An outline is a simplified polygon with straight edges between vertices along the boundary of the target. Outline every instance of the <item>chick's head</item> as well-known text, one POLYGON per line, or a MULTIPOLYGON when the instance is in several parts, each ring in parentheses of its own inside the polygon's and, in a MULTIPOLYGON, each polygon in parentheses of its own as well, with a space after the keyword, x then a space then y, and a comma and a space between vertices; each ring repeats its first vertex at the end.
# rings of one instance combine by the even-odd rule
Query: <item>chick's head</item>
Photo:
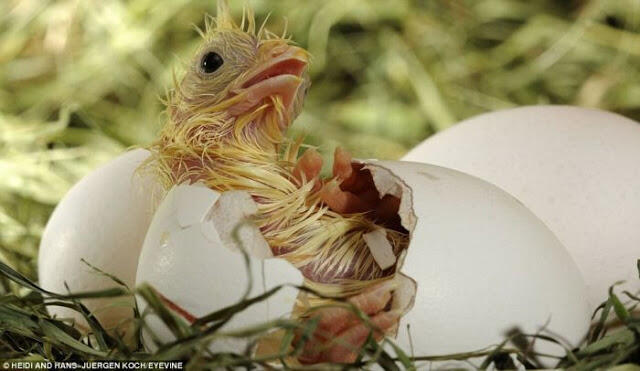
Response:
POLYGON ((169 97, 168 106, 169 121, 166 126, 163 141, 169 146, 176 138, 196 152, 198 148, 206 149, 209 154, 226 155, 221 151, 210 151, 215 148, 244 146, 265 150, 277 145, 283 140, 283 132, 299 113, 309 82, 306 72, 310 57, 305 50, 292 44, 287 38, 278 36, 261 27, 256 31, 255 21, 251 10, 245 10, 242 22, 239 26, 232 19, 226 1, 218 1, 218 17, 208 19, 206 30, 202 34, 204 41, 189 63, 186 73, 169 97))

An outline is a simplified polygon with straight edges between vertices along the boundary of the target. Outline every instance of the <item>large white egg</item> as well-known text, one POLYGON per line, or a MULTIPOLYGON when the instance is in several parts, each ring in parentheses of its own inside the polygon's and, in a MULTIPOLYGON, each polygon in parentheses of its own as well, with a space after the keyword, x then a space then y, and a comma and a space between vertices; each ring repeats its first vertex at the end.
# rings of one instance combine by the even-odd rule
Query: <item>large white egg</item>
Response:
MULTIPOLYGON (((290 284, 301 285, 303 280, 301 273, 289 263, 281 259, 269 257, 271 251, 256 227, 250 224, 243 224, 242 220, 258 210, 249 195, 243 192, 229 192, 221 194, 200 185, 178 185, 170 191, 160 205, 149 228, 140 257, 137 275, 137 284, 148 283, 169 302, 169 306, 188 323, 193 319, 237 303, 242 299, 248 284, 252 281, 251 297, 257 296, 278 285, 290 284), (248 273, 244 257, 239 249, 246 247, 250 258, 250 274, 248 273), (241 246, 235 243, 233 232, 236 226, 241 226, 239 234, 241 246)), ((280 317, 289 318, 299 291, 293 287, 285 287, 267 300, 259 302, 236 314, 220 331, 225 332, 251 327, 280 317)), ((247 339, 238 339, 223 337, 214 341, 210 348, 215 351, 243 352, 248 343, 247 339)), ((176 339, 154 313, 146 317, 147 324, 160 341, 167 342, 176 339)), ((150 335, 143 331, 144 344, 151 349, 155 348, 150 335)), ((145 300, 139 300, 140 308, 144 311, 147 306, 145 300)))
MULTIPOLYGON (((56 207, 47 224, 40 243, 38 263, 40 285, 46 290, 63 294, 67 293, 66 282, 71 292, 93 291, 116 287, 116 283, 109 278, 97 273, 84 263, 82 259, 105 272, 116 276, 129 286, 133 288, 139 255, 154 209, 154 195, 158 195, 160 188, 154 177, 135 171, 149 155, 148 151, 139 149, 125 153, 92 172, 74 185, 56 207)), ((82 301, 94 313, 105 328, 112 329, 122 324, 133 317, 132 298, 122 299, 86 300, 82 301)), ((76 312, 64 307, 48 306, 50 313, 62 318, 74 318, 81 329, 87 325, 84 319, 76 312)))
MULTIPOLYGON (((530 211, 514 198, 498 188, 484 181, 457 171, 436 166, 407 162, 373 162, 370 166, 379 190, 388 189, 382 192, 399 194, 381 180, 386 169, 401 181, 403 205, 410 188, 412 209, 415 217, 415 226, 401 272, 417 281, 417 291, 413 308, 401 319, 397 341, 408 353, 412 349, 415 356, 438 355, 477 350, 503 342, 507 331, 516 326, 526 333, 536 333, 545 326, 547 333, 559 334, 571 345, 577 345, 587 332, 590 316, 585 285, 575 264, 566 250, 550 230, 530 211)), ((538 341, 536 349, 563 355, 562 348, 538 341)))
POLYGON ((592 309, 606 299, 609 286, 620 280, 628 281, 623 287, 632 292, 640 291, 636 261, 640 255, 640 124, 616 114, 591 109, 563 106, 532 106, 485 114, 467 120, 426 140, 406 155, 405 160, 432 163, 461 171, 479 177, 500 187, 519 199, 547 224, 571 253, 585 279, 592 309))

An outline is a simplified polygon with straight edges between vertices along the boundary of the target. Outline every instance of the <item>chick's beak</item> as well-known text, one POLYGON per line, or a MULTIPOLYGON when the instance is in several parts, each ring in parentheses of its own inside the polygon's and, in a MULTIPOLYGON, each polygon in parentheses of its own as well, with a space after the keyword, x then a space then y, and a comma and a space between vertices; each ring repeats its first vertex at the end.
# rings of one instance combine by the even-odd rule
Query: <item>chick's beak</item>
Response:
POLYGON ((266 99, 278 95, 283 103, 285 112, 291 116, 295 115, 304 95, 303 91, 307 86, 306 71, 309 59, 306 50, 290 45, 284 45, 266 52, 266 60, 250 71, 230 93, 242 95, 244 99, 228 109, 231 115, 238 115, 246 112, 260 104, 266 99))

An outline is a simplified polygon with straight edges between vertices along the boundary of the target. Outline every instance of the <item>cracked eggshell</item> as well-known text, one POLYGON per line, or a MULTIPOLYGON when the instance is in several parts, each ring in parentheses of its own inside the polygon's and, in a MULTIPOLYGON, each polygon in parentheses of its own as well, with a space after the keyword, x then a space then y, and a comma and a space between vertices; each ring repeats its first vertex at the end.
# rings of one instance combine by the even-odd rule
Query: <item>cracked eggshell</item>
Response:
MULTIPOLYGON (((381 192, 402 195, 400 211, 405 226, 414 224, 410 245, 399 270, 417 282, 417 291, 413 308, 401 319, 397 341, 404 349, 418 355, 435 355, 471 351, 500 343, 510 328, 517 326, 527 333, 535 333, 546 324, 548 330, 561 335, 572 345, 576 345, 587 332, 590 318, 585 286, 576 265, 560 242, 544 224, 516 199, 491 184, 457 171, 431 165, 406 162, 369 162, 367 168, 371 169, 374 181, 381 192)), ((559 347, 538 342, 536 350, 562 354, 559 347)))
POLYGON ((591 308, 595 308, 608 297, 608 288, 617 281, 626 280, 625 284, 615 288, 620 291, 640 292, 636 261, 640 255, 640 124, 617 114, 597 110, 566 106, 531 106, 484 114, 464 121, 426 140, 406 155, 405 160, 430 163, 458 170, 476 176, 500 187, 520 200, 545 222, 567 248, 579 267, 587 284, 591 308))
MULTIPOLYGON (((65 281, 72 292, 91 291, 111 288, 117 286, 112 280, 91 270, 81 259, 108 273, 115 275, 132 288, 134 284, 138 258, 147 229, 152 218, 157 196, 161 191, 160 185, 153 176, 135 171, 149 156, 149 151, 138 149, 126 153, 90 173, 73 186, 59 203, 48 221, 40 243, 38 263, 39 282, 44 289, 58 293, 66 294, 65 281)), ((110 329, 133 317, 133 299, 82 300, 106 329, 110 329)), ((61 318, 74 318, 80 328, 86 329, 87 324, 77 312, 63 307, 49 306, 48 312, 61 318)))
MULTIPOLYGON (((257 206, 246 192, 238 191, 219 193, 199 184, 191 185, 184 184, 173 187, 158 208, 147 234, 138 265, 137 284, 147 282, 174 305, 174 312, 187 322, 236 303, 241 300, 249 282, 249 277, 244 258, 239 249, 245 246, 250 256, 251 278, 253 282, 250 297, 257 296, 278 285, 287 283, 301 285, 303 280, 301 273, 286 261, 272 257, 271 250, 255 225, 242 220, 257 212, 257 206), (233 237, 236 227, 242 246, 238 245, 233 237)), ((282 316, 286 318, 293 308, 298 293, 296 288, 286 287, 267 300, 257 303, 238 313, 220 331, 230 331, 264 323, 282 316)), ((248 343, 247 339, 220 338, 212 342, 211 349, 215 351, 242 351, 248 343)), ((154 313, 147 317, 149 327, 162 343, 175 340, 171 333, 154 313)), ((156 348, 148 332, 143 332, 144 344, 150 349, 156 348)), ((139 300, 142 311, 146 306, 145 300, 139 300)))

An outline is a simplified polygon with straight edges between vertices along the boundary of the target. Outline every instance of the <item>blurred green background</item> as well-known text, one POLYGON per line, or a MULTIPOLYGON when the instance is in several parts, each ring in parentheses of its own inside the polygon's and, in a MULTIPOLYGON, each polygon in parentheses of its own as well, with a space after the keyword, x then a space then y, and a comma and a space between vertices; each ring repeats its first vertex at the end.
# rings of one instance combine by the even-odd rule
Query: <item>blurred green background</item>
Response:
MULTIPOLYGON (((350 149, 357 157, 395 159, 426 137, 477 113, 523 105, 552 103, 597 107, 640 119, 640 0, 563 1, 539 0, 392 0, 247 0, 262 21, 269 12, 268 27, 277 33, 287 24, 293 39, 313 53, 312 86, 304 111, 291 130, 291 135, 306 134, 308 143, 317 145, 328 156, 338 144, 350 149)), ((203 26, 204 13, 215 14, 215 0, 57 0, 1 0, 0 5, 0 258, 34 279, 38 242, 49 214, 68 189, 84 174, 132 146, 148 144, 163 123, 161 99, 172 82, 172 71, 190 56, 200 39, 193 25, 203 26)), ((239 15, 244 2, 231 0, 233 11, 239 15)))

